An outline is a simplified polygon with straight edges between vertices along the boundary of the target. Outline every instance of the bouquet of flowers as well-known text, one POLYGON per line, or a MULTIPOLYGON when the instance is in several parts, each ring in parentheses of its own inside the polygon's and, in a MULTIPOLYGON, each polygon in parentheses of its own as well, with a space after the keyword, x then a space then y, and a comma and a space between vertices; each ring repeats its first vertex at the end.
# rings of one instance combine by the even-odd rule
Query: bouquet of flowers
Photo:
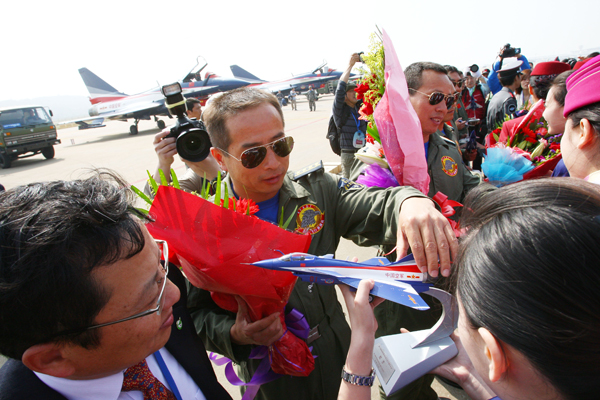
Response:
MULTIPOLYGON (((533 167, 530 171, 523 174, 521 179, 529 179, 544 175, 549 171, 553 169, 561 158, 560 149, 560 139, 563 134, 553 135, 549 135, 547 127, 547 123, 542 115, 545 109, 543 101, 538 101, 516 127, 514 133, 507 137, 499 137, 498 129, 492 132, 488 146, 488 156, 482 166, 485 174, 486 170, 485 164, 488 163, 488 169, 491 167, 490 162, 504 162, 499 158, 493 158, 493 161, 489 160, 489 149, 498 147, 512 149, 516 157, 523 157, 531 162, 533 167)), ((501 176, 497 175, 494 177, 499 183, 503 181, 501 176)), ((506 183, 514 182, 514 176, 504 182, 506 183)), ((499 170, 495 165, 493 168, 499 170)))
MULTIPOLYGON (((210 291, 213 299, 221 308, 234 312, 238 311, 236 296, 246 302, 251 320, 258 320, 280 310, 285 334, 267 350, 272 369, 275 373, 299 376, 307 376, 314 368, 314 359, 306 343, 285 327, 285 317, 283 311, 297 278, 291 273, 261 269, 248 264, 261 260, 274 258, 293 252, 307 252, 312 237, 291 232, 271 223, 252 216, 259 208, 252 200, 229 198, 227 192, 221 200, 219 177, 215 203, 208 201, 208 189, 203 190, 200 196, 188 193, 173 187, 153 185, 156 196, 152 201, 136 188, 132 189, 152 205, 148 212, 153 221, 147 225, 149 232, 156 238, 164 239, 169 243, 170 261, 179 266, 192 285, 210 291)), ((177 181, 175 176, 173 182, 177 187, 177 181)), ((289 224, 290 218, 284 225, 289 224)))
POLYGON ((367 150, 357 153, 356 157, 369 164, 365 169, 365 176, 371 179, 360 178, 356 181, 373 186, 387 187, 394 183, 383 170, 388 166, 397 185, 411 185, 427 195, 429 188, 429 179, 419 119, 410 102, 406 81, 391 40, 385 31, 378 36, 372 35, 370 51, 363 58, 370 71, 364 77, 357 88, 358 98, 362 98, 364 103, 361 109, 361 118, 369 121, 367 132, 367 150), (385 158, 386 162, 369 162, 369 160, 376 160, 385 158))

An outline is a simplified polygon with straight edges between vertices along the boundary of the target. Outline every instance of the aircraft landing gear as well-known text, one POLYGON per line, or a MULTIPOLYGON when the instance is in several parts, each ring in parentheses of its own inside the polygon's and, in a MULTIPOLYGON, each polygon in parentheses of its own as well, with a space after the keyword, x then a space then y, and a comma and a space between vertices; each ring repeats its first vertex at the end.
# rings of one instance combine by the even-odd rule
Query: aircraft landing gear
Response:
POLYGON ((137 135, 138 133, 138 126, 139 120, 136 119, 135 122, 135 124, 130 126, 130 135, 137 135))
POLYGON ((157 126, 160 130, 164 129, 166 125, 164 121, 159 119, 155 118, 155 123, 156 121, 157 126))

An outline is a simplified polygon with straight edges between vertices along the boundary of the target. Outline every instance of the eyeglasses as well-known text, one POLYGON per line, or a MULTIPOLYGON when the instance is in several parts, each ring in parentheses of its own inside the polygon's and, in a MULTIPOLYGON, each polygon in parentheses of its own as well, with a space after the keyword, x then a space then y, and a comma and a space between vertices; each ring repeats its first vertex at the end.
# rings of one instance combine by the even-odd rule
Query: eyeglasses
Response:
POLYGON ((451 79, 452 83, 456 86, 460 88, 463 84, 465 80, 465 78, 464 78, 462 79, 461 79, 457 81, 455 81, 451 79))
POLYGON ((236 160, 241 162, 244 167, 250 169, 258 167, 266 157, 268 147, 270 147, 277 156, 282 157, 288 156, 291 152, 295 143, 291 136, 287 136, 267 144, 251 148, 241 153, 240 160, 223 149, 219 149, 236 160))
POLYGON ((439 92, 434 92, 429 95, 414 89, 409 88, 409 90, 412 90, 429 98, 429 105, 436 105, 440 103, 444 100, 448 109, 455 103, 457 99, 458 93, 455 93, 447 95, 443 93, 439 92))
POLYGON ((162 286, 157 299, 156 307, 140 313, 118 320, 90 326, 87 327, 64 330, 47 337, 44 342, 56 337, 69 335, 78 333, 82 333, 86 331, 119 323, 146 316, 154 313, 161 314, 162 308, 162 302, 164 295, 167 280, 168 270, 168 260, 169 255, 167 242, 163 240, 158 240, 154 240, 160 248, 162 244, 162 250, 161 252, 165 261, 163 264, 158 261, 165 274, 163 278, 162 286))

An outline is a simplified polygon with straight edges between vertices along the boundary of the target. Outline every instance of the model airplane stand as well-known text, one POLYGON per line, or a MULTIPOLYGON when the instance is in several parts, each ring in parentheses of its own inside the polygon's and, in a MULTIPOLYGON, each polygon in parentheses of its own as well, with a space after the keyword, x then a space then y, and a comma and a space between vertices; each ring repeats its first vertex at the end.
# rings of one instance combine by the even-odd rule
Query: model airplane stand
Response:
POLYGON ((456 328, 458 319, 458 307, 452 296, 447 292, 431 287, 428 291, 422 292, 438 299, 443 304, 443 312, 441 317, 435 325, 430 329, 380 337, 375 342, 373 357, 373 367, 380 382, 385 392, 388 396, 452 358, 458 353, 457 349, 453 340, 449 337, 456 328))

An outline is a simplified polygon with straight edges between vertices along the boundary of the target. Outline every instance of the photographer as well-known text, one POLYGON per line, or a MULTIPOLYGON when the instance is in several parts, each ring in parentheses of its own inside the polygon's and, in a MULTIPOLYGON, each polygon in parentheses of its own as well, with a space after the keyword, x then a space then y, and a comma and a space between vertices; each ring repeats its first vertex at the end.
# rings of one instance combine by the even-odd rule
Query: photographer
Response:
MULTIPOLYGON (((181 189, 190 192, 200 192, 205 178, 210 181, 216 178, 220 169, 213 157, 209 154, 204 160, 196 162, 181 159, 187 166, 185 174, 179 181, 181 189)), ((162 170, 168 182, 171 182, 171 167, 174 161, 174 157, 177 153, 176 142, 176 137, 167 137, 171 132, 171 127, 168 127, 155 135, 153 143, 158 159, 158 164, 153 177, 158 183, 161 180, 159 170, 162 170)), ((187 111, 186 112, 189 118, 199 119, 202 111, 199 100, 192 98, 186 100, 187 111)))
POLYGON ((521 71, 528 80, 531 72, 531 67, 526 57, 522 54, 520 48, 514 48, 507 44, 500 51, 498 55, 500 61, 495 62, 492 67, 492 71, 491 71, 487 81, 489 88, 494 95, 503 89, 497 74, 499 70, 503 69, 503 61, 507 58, 515 57, 522 62, 521 71))
POLYGON ((522 61, 515 58, 509 58, 504 61, 502 68, 498 71, 502 88, 492 99, 489 103, 487 114, 487 127, 490 132, 497 128, 502 126, 502 124, 505 120, 506 116, 514 117, 517 110, 517 101, 514 92, 521 84, 521 78, 523 74, 521 69, 522 65, 522 61))

